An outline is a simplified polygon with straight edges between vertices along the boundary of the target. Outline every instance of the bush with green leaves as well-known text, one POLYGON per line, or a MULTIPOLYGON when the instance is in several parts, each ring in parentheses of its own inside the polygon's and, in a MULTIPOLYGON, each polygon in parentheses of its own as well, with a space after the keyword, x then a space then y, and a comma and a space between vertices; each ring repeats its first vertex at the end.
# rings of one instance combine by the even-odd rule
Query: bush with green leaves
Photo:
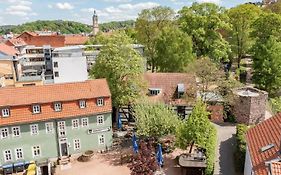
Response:
POLYGON ((136 117, 137 134, 140 136, 151 137, 155 137, 157 138, 171 134, 175 134, 176 129, 181 122, 181 121, 178 115, 169 107, 164 104, 160 103, 141 102, 133 106, 134 113, 135 119, 136 117))
POLYGON ((271 111, 272 109, 273 114, 277 114, 277 113, 281 112, 281 97, 277 97, 275 98, 271 98, 270 101, 271 111))
POLYGON ((237 142, 236 149, 234 155, 235 161, 235 165, 236 171, 241 172, 243 172, 244 168, 245 157, 246 153, 246 142, 245 135, 248 129, 248 127, 247 126, 243 124, 240 124, 236 126, 236 137, 235 135, 237 142))

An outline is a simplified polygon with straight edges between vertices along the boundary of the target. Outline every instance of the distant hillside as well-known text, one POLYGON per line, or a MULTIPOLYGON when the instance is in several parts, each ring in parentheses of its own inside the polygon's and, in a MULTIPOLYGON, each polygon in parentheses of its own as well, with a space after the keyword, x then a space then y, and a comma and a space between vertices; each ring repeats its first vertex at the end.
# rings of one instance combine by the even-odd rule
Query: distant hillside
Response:
MULTIPOLYGON (((38 20, 38 21, 26 23, 24 24, 15 26, 11 25, 4 26, 0 26, 0 34, 3 34, 10 31, 14 33, 21 33, 24 31, 39 31, 46 30, 55 31, 59 31, 64 34, 73 34, 86 33, 90 33, 92 30, 92 26, 88 25, 82 23, 70 21, 57 20, 51 21, 46 20, 42 21, 43 20, 38 20)), ((122 28, 134 27, 134 23, 133 19, 128 21, 112 22, 100 24, 100 29, 103 31, 114 30, 122 28)))

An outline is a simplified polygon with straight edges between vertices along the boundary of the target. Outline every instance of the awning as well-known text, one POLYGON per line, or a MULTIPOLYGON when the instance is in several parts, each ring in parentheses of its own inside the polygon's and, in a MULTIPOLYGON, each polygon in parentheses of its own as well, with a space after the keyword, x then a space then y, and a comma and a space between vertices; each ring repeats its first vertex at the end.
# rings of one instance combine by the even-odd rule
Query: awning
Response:
POLYGON ((13 168, 13 164, 4 164, 6 165, 2 165, 3 170, 4 169, 13 168))
POLYGON ((25 164, 24 160, 23 162, 18 162, 13 164, 14 166, 15 167, 22 166, 26 165, 25 164))

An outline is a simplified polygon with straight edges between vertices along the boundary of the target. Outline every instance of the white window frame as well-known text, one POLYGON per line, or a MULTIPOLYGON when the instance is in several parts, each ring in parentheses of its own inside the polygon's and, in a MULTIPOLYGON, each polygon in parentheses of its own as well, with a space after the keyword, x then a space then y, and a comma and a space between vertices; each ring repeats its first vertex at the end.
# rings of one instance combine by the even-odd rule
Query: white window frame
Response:
POLYGON ((89 125, 89 119, 87 118, 82 118, 81 121, 81 127, 88 127, 89 125))
POLYGON ((79 127, 79 119, 73 119, 72 122, 72 129, 78 129, 79 127), (74 125, 77 124, 77 126, 74 125))
POLYGON ((1 139, 5 139, 9 137, 9 129, 7 126, 6 128, 2 128, 0 129, 1 139), (5 135, 5 137, 3 137, 3 132, 7 133, 5 135))
POLYGON ((30 127, 30 131, 31 135, 39 135, 39 128, 38 124, 31 124, 30 127), (35 129, 36 133, 32 132, 34 131, 33 128, 34 128, 35 126, 36 130, 35 129))
POLYGON ((99 135, 98 137, 98 141, 99 145, 104 145, 105 143, 105 135, 101 134, 103 135, 99 135), (103 139, 103 143, 101 143, 101 139, 103 139))
POLYGON ((66 135, 66 125, 65 121, 58 121, 57 126, 58 127, 59 137, 67 136, 66 135), (62 134, 63 133, 65 134, 62 134))
POLYGON ((21 135, 21 131, 20 126, 14 126, 16 127, 12 127, 12 137, 20 137, 21 135), (14 134, 18 132, 18 135, 14 134), (17 130, 17 131, 16 132, 16 130, 17 130))
POLYGON ((24 155, 23 150, 22 148, 16 148, 15 151, 15 156, 16 160, 20 160, 24 159, 24 155), (21 155, 21 157, 18 156, 21 155))
POLYGON ((97 118, 97 125, 104 125, 105 121, 104 119, 104 115, 98 115, 97 118), (101 121, 103 122, 100 122, 101 121))
POLYGON ((87 107, 87 105, 86 100, 79 100, 79 105, 80 109, 83 109, 87 107))
POLYGON ((32 152, 33 158, 38 157, 42 156, 41 155, 41 149, 40 145, 35 145, 37 146, 32 146, 32 152), (40 154, 36 155, 34 154, 36 150, 36 154, 37 154, 37 153, 39 149, 39 153, 40 154))
POLYGON ((62 111, 62 103, 61 102, 58 102, 54 103, 54 109, 57 113, 58 112, 62 111))
POLYGON ((10 109, 9 108, 5 108, 1 110, 2 112, 2 117, 9 117, 10 115, 10 109))
POLYGON ((73 139, 73 145, 74 151, 78 151, 81 150, 81 140, 79 139, 73 139))
POLYGON ((46 122, 45 125, 46 133, 49 134, 54 132, 54 127, 53 122, 46 122))
POLYGON ((33 114, 37 114, 41 113, 41 106, 37 104, 38 105, 33 105, 32 108, 33 114))
POLYGON ((4 161, 6 162, 13 161, 12 152, 12 150, 10 149, 6 149, 8 150, 3 150, 4 161), (10 159, 7 159, 7 154, 8 156, 7 152, 9 152, 9 155, 10 159))
POLYGON ((104 98, 98 98, 97 101, 97 106, 104 106, 104 98))

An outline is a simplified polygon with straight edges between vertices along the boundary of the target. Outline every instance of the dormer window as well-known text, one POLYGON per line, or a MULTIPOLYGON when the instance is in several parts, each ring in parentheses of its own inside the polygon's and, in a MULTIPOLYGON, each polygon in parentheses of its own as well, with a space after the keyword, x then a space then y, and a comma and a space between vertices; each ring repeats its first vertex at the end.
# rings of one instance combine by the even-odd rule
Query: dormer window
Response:
POLYGON ((97 106, 104 106, 104 99, 102 98, 98 98, 97 101, 97 106))
POLYGON ((54 109, 57 113, 58 112, 62 110, 62 103, 58 102, 54 103, 54 109))
POLYGON ((86 101, 84 100, 80 100, 79 103, 79 107, 82 109, 86 108, 86 101))
POLYGON ((40 105, 34 105, 32 106, 33 112, 33 114, 37 114, 41 113, 41 109, 40 105))
POLYGON ((154 96, 158 95, 159 93, 160 95, 161 89, 155 88, 154 88, 149 88, 149 95, 154 96))
POLYGON ((4 108, 3 110, 2 108, 2 117, 9 117, 10 115, 10 110, 8 108, 4 108))
POLYGON ((177 92, 178 98, 182 98, 185 92, 185 88, 184 84, 178 84, 177 87, 177 92))

